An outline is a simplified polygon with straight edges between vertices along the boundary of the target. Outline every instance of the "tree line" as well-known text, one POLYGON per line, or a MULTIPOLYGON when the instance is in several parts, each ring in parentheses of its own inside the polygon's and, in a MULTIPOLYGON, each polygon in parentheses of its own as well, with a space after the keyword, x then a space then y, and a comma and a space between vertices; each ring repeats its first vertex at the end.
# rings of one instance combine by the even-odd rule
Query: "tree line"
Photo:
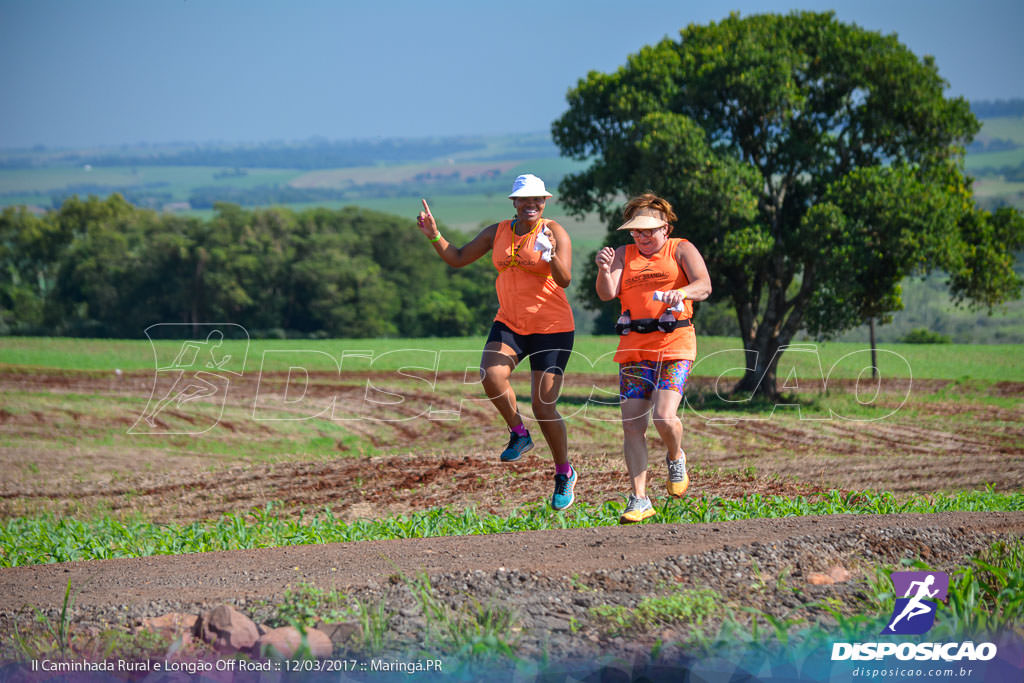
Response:
POLYGON ((445 267, 408 219, 352 207, 335 210, 313 208, 297 212, 280 208, 249 211, 232 204, 218 204, 211 219, 164 214, 134 206, 117 194, 108 197, 68 198, 58 210, 39 216, 22 207, 5 209, 0 216, 0 334, 141 338, 151 324, 230 322, 244 326, 254 336, 302 336, 306 337, 459 336, 485 333, 497 307, 491 265, 484 260, 458 270, 445 267))
POLYGON ((1004 99, 991 100, 985 100, 975 101, 971 103, 971 109, 974 114, 980 118, 1013 117, 1017 117, 1024 116, 1024 99, 1018 98, 1003 100, 1004 99))

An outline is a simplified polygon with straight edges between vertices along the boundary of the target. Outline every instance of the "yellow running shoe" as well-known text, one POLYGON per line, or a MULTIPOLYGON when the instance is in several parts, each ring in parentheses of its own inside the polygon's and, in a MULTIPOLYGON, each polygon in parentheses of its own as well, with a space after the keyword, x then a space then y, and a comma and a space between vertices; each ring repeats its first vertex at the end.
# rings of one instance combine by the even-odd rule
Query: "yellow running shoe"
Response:
POLYGON ((627 505, 619 520, 619 524, 627 524, 636 523, 656 515, 656 511, 654 510, 649 498, 639 498, 631 493, 627 505))
POLYGON ((680 457, 675 460, 667 460, 668 469, 667 492, 674 497, 680 497, 687 491, 689 484, 689 478, 686 468, 686 455, 680 450, 680 457))

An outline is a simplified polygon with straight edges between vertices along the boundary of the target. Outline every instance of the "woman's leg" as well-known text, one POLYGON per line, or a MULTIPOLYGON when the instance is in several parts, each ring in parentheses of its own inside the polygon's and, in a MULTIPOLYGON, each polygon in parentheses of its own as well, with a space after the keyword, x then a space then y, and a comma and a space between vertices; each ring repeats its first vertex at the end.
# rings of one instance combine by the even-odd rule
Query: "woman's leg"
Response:
POLYGON ((677 414, 692 362, 687 360, 665 362, 660 366, 656 389, 653 393, 654 408, 653 409, 654 423, 666 449, 666 460, 668 465, 667 492, 674 497, 680 497, 688 490, 689 484, 685 456, 681 448, 682 424, 677 414))
POLYGON ((522 419, 518 412, 516 397, 510 382, 510 376, 516 365, 516 353, 512 348, 499 342, 488 342, 483 352, 480 371, 483 385, 486 395, 505 420, 510 429, 522 424, 522 419))
POLYGON ((678 408, 682 398, 681 394, 671 389, 656 389, 652 396, 654 405, 652 410, 653 422, 666 448, 666 460, 674 460, 678 458, 681 450, 682 424, 677 415, 678 408))
POLYGON ((533 414, 540 427, 551 452, 556 465, 568 465, 567 432, 564 421, 557 409, 556 403, 562 387, 563 376, 552 372, 534 371, 531 374, 531 394, 533 414))
POLYGON ((621 404, 621 411, 623 431, 623 447, 627 469, 632 482, 633 492, 637 498, 647 498, 646 487, 648 460, 648 454, 645 435, 651 410, 651 401, 647 399, 635 398, 625 398, 621 404))

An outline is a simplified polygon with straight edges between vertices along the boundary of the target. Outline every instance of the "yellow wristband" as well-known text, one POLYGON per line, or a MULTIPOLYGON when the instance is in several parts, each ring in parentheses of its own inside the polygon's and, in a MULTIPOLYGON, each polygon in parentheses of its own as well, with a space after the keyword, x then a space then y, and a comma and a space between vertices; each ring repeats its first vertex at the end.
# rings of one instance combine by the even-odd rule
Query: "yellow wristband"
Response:
POLYGON ((685 292, 681 289, 677 289, 678 292, 683 295, 684 301, 687 297, 688 299, 686 292, 685 292))
POLYGON ((435 237, 429 240, 432 243, 438 242, 441 238, 442 237, 440 233, 438 233, 435 237))

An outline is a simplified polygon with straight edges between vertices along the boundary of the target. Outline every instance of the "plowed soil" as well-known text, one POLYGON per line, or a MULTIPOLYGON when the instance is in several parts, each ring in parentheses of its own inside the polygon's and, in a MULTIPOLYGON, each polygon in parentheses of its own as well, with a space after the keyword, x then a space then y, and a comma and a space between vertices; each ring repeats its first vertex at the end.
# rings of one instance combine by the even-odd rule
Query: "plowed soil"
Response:
MULTIPOLYGON (((342 518, 381 517, 444 505, 502 512, 550 496, 552 469, 547 448, 533 422, 536 447, 517 463, 501 464, 496 457, 508 437, 494 409, 484 401, 461 402, 410 388, 402 404, 383 407, 367 400, 369 378, 340 382, 336 376, 311 376, 305 401, 335 401, 335 414, 355 419, 274 421, 253 419, 256 401, 285 407, 282 376, 264 375, 258 382, 235 377, 220 415, 214 409, 168 408, 158 414, 150 434, 132 434, 149 399, 163 391, 146 372, 115 378, 87 373, 0 372, 0 427, 7 438, 0 448, 0 516, 99 509, 116 513, 140 511, 154 521, 189 522, 284 501, 286 515, 327 507, 342 518), (310 437, 327 442, 326 450, 305 454, 302 441, 310 437), (222 456, 248 450, 265 452, 259 457, 222 456), (295 424, 308 429, 301 437, 284 430, 295 424), (438 411, 457 408, 457 420, 438 411), (47 397, 23 401, 19 396, 47 397)), ((789 405, 772 414, 707 410, 708 384, 697 377, 688 389, 689 405, 681 412, 694 496, 805 495, 832 489, 890 491, 897 493, 1024 488, 1024 400, 1024 383, 999 382, 985 391, 1005 399, 997 405, 958 400, 945 381, 915 381, 911 391, 901 379, 883 385, 877 402, 881 418, 848 419, 799 414, 789 405)), ((569 378, 559 407, 567 419, 571 459, 580 474, 577 497, 594 503, 623 499, 628 489, 616 411, 587 405, 594 388, 608 383, 607 377, 578 375, 569 378)), ((663 453, 655 430, 650 427, 651 485, 656 495, 664 485, 663 453)), ((830 385, 831 392, 854 391, 852 382, 830 385)), ((517 387, 521 401, 529 389, 517 387)), ((528 400, 520 408, 529 415, 528 400)))
MULTIPOLYGON (((442 505, 501 513, 550 496, 552 471, 547 449, 535 428, 536 448, 516 464, 501 464, 496 457, 508 435, 487 403, 456 403, 410 389, 403 404, 388 407, 390 419, 349 420, 341 431, 324 421, 271 422, 253 419, 255 402, 284 391, 285 377, 235 378, 221 412, 184 405, 160 411, 148 436, 130 436, 150 398, 161 393, 151 374, 108 375, 7 369, 1 372, 0 516, 104 510, 114 514, 140 512, 153 521, 189 522, 283 501, 282 515, 327 507, 342 518, 378 518, 442 505), (309 454, 288 447, 288 428, 305 428, 300 440, 325 439, 328 448, 309 454), (225 445, 243 442, 265 453, 260 458, 221 457, 225 445), (431 419, 422 409, 431 400, 433 410, 458 408, 458 420, 431 419)), ((904 401, 909 388, 899 381, 881 386, 882 419, 803 419, 787 410, 766 418, 760 413, 710 411, 713 388, 698 378, 691 385, 692 403, 682 414, 691 474, 690 496, 813 495, 833 489, 929 493, 987 487, 1010 491, 1024 489, 1024 383, 996 383, 985 390, 1003 401, 959 402, 947 382, 914 382, 912 408, 904 401)), ((0 611, 58 606, 69 577, 80 582, 79 604, 139 605, 157 601, 227 599, 244 574, 246 598, 275 597, 288 583, 303 579, 341 586, 366 585, 380 580, 396 569, 446 573, 502 567, 562 575, 572 570, 612 568, 759 540, 853 532, 865 525, 934 526, 938 519, 916 515, 862 520, 845 516, 744 522, 679 529, 657 524, 483 537, 443 538, 53 565, 0 570, 0 611)), ((614 410, 585 412, 592 387, 608 384, 607 377, 579 375, 569 378, 560 407, 567 418, 571 459, 581 475, 576 498, 591 503, 624 499, 628 486, 614 410)), ((370 418, 366 378, 340 380, 335 376, 311 376, 306 399, 335 400, 335 410, 370 418)), ((1020 513, 948 516, 940 526, 1022 536, 1024 521, 1020 513)), ((664 490, 663 452, 651 428, 651 491, 659 498, 664 490)), ((835 383, 830 392, 853 391, 852 383, 835 383)), ((281 399, 275 409, 287 412, 289 403, 281 399)))

